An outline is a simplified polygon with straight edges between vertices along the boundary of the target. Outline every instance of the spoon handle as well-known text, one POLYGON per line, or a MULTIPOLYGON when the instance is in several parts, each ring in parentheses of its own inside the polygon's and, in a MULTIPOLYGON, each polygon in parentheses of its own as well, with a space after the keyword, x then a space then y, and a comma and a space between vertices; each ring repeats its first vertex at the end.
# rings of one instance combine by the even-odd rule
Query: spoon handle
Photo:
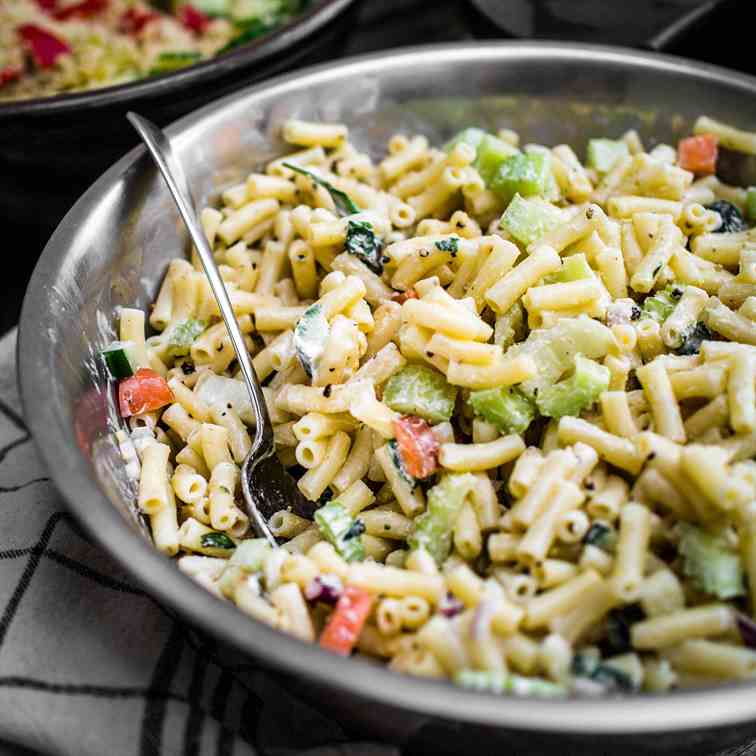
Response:
POLYGON ((170 143, 163 131, 150 121, 130 111, 126 116, 138 133, 163 176, 187 228, 191 239, 195 246, 226 326, 239 363, 240 369, 248 390, 256 418, 255 434, 251 454, 267 448, 273 450, 273 430, 264 397, 224 284, 214 260, 212 252, 204 232, 198 221, 193 198, 182 166, 174 157, 170 143))

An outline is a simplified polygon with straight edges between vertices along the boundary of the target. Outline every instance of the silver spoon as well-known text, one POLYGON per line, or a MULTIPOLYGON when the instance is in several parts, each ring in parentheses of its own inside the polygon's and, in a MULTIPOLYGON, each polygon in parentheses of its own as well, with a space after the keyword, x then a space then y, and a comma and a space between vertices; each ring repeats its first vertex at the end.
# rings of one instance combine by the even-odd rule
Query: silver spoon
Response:
POLYGON ((198 219, 192 194, 182 166, 174 155, 169 140, 162 130, 145 118, 131 112, 126 116, 138 133, 163 176, 197 251, 231 339, 256 419, 255 433, 250 450, 242 464, 241 473, 242 490, 251 522, 258 535, 267 538, 272 545, 278 545, 266 522, 274 513, 287 508, 311 520, 316 504, 307 500, 299 490, 294 480, 275 455, 273 428, 261 388, 247 350, 224 284, 214 260, 212 252, 198 219))

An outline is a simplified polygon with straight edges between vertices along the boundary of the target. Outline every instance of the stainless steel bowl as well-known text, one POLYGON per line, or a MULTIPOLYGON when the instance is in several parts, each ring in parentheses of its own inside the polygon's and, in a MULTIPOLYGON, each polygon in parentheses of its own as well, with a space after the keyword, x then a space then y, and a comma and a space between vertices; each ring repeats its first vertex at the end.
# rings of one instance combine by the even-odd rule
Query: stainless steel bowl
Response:
MULTIPOLYGON (((186 248, 186 239, 168 193, 141 148, 133 150, 101 177, 70 211, 49 242, 36 269, 24 304, 19 351, 20 373, 26 417, 51 474, 70 507, 97 540, 154 595, 193 622, 286 675, 307 685, 327 708, 390 738, 431 738, 435 753, 461 752, 468 748, 489 753, 500 740, 522 751, 602 744, 617 751, 718 748, 756 733, 756 684, 735 684, 691 692, 584 701, 525 700, 465 692, 445 683, 403 677, 363 660, 338 658, 260 625, 203 591, 151 547, 135 523, 132 495, 110 433, 113 417, 110 391, 94 365, 93 354, 110 339, 116 306, 150 303, 168 259, 186 248)), ((211 202, 219 189, 283 150, 276 131, 289 115, 349 123, 356 144, 378 155, 389 136, 398 131, 420 131, 438 143, 464 125, 516 128, 528 141, 551 143, 564 141, 581 150, 589 136, 614 136, 633 126, 649 144, 679 137, 701 111, 748 128, 756 128, 756 79, 687 61, 609 48, 557 44, 479 43, 400 50, 314 68, 238 92, 177 122, 168 131, 198 193, 211 202)))

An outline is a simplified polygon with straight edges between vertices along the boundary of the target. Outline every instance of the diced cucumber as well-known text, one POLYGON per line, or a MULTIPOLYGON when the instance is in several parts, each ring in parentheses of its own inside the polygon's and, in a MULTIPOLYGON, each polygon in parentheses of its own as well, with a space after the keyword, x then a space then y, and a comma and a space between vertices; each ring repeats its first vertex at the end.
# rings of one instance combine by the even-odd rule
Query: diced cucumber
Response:
POLYGON ((511 157, 520 153, 517 149, 494 136, 486 134, 477 145, 477 154, 473 166, 478 172, 488 188, 493 188, 492 183, 502 165, 511 157))
POLYGON ((166 352, 167 356, 175 358, 188 355, 191 347, 194 342, 204 331, 206 327, 206 322, 193 318, 189 318, 172 326, 164 335, 168 345, 166 352))
POLYGON ((138 362, 134 356, 135 343, 128 341, 115 341, 101 351, 101 355, 112 377, 117 379, 129 377, 134 374, 138 362))
POLYGON ((601 139, 591 139, 588 144, 587 155, 587 166, 602 174, 608 173, 613 167, 618 160, 629 155, 629 150, 627 144, 623 141, 619 140, 601 139))
POLYGON ((535 416, 535 409, 531 400, 517 389, 509 387, 501 387, 470 392, 469 402, 477 416, 492 424, 502 433, 523 433, 527 428, 535 416))
POLYGON ((541 678, 524 676, 493 670, 476 670, 468 668, 464 668, 455 673, 454 680, 455 684, 470 690, 493 693, 499 695, 507 693, 519 696, 550 697, 561 697, 567 694, 566 686, 541 678))
POLYGON ((577 253, 563 258, 561 269, 553 275, 548 277, 548 283, 567 282, 595 278, 596 276, 583 253, 577 253))
POLYGON ((504 355, 509 358, 528 354, 536 362, 537 374, 519 385, 519 389, 533 400, 544 390, 558 381, 564 374, 573 369, 576 354, 581 354, 589 359, 599 359, 604 357, 613 344, 613 337, 611 332, 606 326, 586 316, 582 315, 576 318, 563 318, 550 328, 532 330, 525 341, 511 346, 504 355))
POLYGON ((296 353, 301 365, 308 377, 312 378, 317 368, 318 363, 327 343, 329 332, 329 325, 320 305, 316 302, 304 311, 294 330, 293 342, 296 353))
POLYGON ((364 526, 359 520, 355 520, 341 504, 335 499, 314 512, 314 519, 325 539, 329 541, 346 561, 362 561, 365 557, 365 553, 361 538, 364 526))
POLYGON ((523 245, 527 246, 538 240, 547 232, 551 230, 561 222, 562 214, 558 208, 547 202, 537 198, 527 199, 516 193, 500 220, 500 226, 507 231, 517 241, 523 245))
POLYGON ((383 396, 383 401, 394 411, 407 415, 416 415, 432 423, 442 422, 450 419, 453 413, 458 388, 450 385, 442 374, 429 366, 421 365, 408 365, 393 375, 385 385, 383 396))
POLYGON ((647 297, 643 302, 641 316, 643 318, 650 318, 661 324, 671 315, 677 304, 683 294, 683 287, 672 285, 662 290, 657 292, 652 296, 647 297))
POLYGON ((263 538, 250 539, 240 542, 230 559, 230 563, 242 568, 250 572, 257 572, 262 570, 265 557, 270 553, 271 547, 267 540, 263 538))
POLYGON ((452 151, 458 144, 463 143, 470 145, 477 150, 478 147, 484 138, 489 135, 482 129, 474 127, 470 127, 465 129, 457 134, 445 144, 443 149, 448 153, 452 151))
POLYGON ((440 565, 450 553, 453 529, 466 497, 475 486, 475 478, 471 473, 445 475, 428 493, 426 511, 414 519, 414 529, 406 541, 411 549, 425 549, 435 560, 440 565))
POLYGON ((576 416, 583 410, 589 408, 598 398, 601 393, 608 390, 611 375, 608 368, 577 353, 575 357, 575 371, 570 377, 540 391, 536 399, 536 403, 541 414, 548 417, 559 418, 567 415, 576 416))
POLYGON ((549 157, 544 153, 539 152, 535 153, 513 155, 502 162, 492 177, 490 183, 490 189, 505 202, 509 202, 517 193, 523 197, 536 196, 542 196, 545 192, 551 172, 549 157))
POLYGON ((700 591, 722 599, 728 599, 744 595, 744 577, 739 555, 729 547, 723 538, 716 536, 688 523, 679 523, 680 533, 679 551, 683 558, 683 571, 700 591))

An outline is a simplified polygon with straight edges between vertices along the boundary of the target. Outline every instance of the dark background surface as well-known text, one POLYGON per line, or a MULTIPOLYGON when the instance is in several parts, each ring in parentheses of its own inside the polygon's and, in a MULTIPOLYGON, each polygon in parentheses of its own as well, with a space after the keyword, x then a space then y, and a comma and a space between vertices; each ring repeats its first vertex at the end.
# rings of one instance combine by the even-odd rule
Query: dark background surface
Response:
MULTIPOLYGON (((506 27, 499 27, 475 10, 469 0, 363 0, 357 21, 347 32, 346 39, 333 50, 333 58, 360 54, 395 47, 428 43, 503 38, 514 36, 508 32, 524 19, 532 37, 556 39, 577 39, 598 43, 618 40, 629 46, 648 48, 649 39, 639 38, 636 28, 618 23, 619 14, 611 13, 612 5, 623 0, 499 0, 485 3, 502 14, 506 27)), ((675 6, 678 20, 687 14, 716 7, 697 24, 684 24, 685 29, 665 44, 666 51, 750 72, 756 72, 751 41, 746 38, 752 27, 753 4, 746 0, 624 0, 640 13, 660 20, 645 26, 653 28, 657 35, 667 30, 671 6, 675 6)), ((47 232, 15 226, 12 218, 5 218, 4 225, 10 233, 6 237, 9 241, 5 254, 12 262, 0 294, 0 335, 17 323, 25 289, 37 259, 43 248, 47 232)), ((55 167, 51 165, 51 182, 55 181, 55 167)), ((61 219, 47 219, 48 226, 61 219)))

